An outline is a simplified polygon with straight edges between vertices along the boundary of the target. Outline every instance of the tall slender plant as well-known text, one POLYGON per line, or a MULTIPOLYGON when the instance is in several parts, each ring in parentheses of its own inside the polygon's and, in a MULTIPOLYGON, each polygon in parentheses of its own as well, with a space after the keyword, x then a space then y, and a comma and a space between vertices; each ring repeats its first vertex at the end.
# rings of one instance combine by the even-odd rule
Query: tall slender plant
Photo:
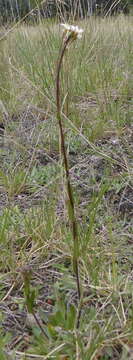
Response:
POLYGON ((66 181, 68 200, 69 203, 68 208, 68 213, 70 224, 71 224, 73 240, 73 269, 76 276, 78 296, 78 297, 80 301, 81 295, 80 283, 79 274, 79 266, 78 264, 79 252, 78 233, 76 217, 75 212, 73 192, 71 183, 70 178, 69 166, 68 161, 67 154, 65 146, 65 139, 62 121, 61 106, 60 80, 60 76, 62 65, 64 55, 66 50, 71 43, 75 40, 79 38, 81 38, 83 30, 78 28, 78 26, 75 26, 66 24, 62 24, 60 25, 64 28, 62 45, 59 54, 58 62, 57 66, 56 87, 56 93, 57 115, 57 120, 59 125, 60 137, 61 151, 62 157, 64 161, 64 165, 66 177, 66 181))

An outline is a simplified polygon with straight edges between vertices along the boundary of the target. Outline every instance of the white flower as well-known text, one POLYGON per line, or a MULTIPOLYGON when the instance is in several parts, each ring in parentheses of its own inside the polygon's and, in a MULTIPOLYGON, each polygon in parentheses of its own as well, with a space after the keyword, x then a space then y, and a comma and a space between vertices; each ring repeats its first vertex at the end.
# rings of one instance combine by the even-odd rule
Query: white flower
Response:
POLYGON ((67 36, 71 35, 74 40, 76 39, 80 39, 82 36, 82 34, 84 30, 80 28, 77 26, 66 24, 62 24, 64 23, 60 24, 64 29, 64 34, 67 36))

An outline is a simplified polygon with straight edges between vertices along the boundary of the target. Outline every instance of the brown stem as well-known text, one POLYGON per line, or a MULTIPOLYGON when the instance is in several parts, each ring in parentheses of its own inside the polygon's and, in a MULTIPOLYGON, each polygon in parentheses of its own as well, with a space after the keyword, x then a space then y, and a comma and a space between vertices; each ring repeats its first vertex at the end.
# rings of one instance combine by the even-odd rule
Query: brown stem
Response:
POLYGON ((35 320, 38 326, 42 332, 44 336, 48 339, 48 336, 44 330, 38 318, 34 312, 32 313, 35 320))
POLYGON ((63 45, 61 49, 57 66, 56 88, 56 95, 57 113, 57 117, 60 131, 61 145, 61 150, 64 161, 65 172, 66 174, 67 191, 69 200, 71 215, 69 218, 71 222, 72 228, 73 242, 74 246, 73 265, 74 271, 76 276, 77 284, 78 297, 80 301, 81 296, 80 285, 79 275, 78 262, 78 235, 77 224, 75 215, 74 202, 72 188, 70 180, 69 168, 68 163, 67 155, 65 147, 65 140, 62 122, 61 115, 61 110, 60 89, 60 73, 64 54, 68 44, 72 39, 72 35, 70 34, 64 41, 63 45))

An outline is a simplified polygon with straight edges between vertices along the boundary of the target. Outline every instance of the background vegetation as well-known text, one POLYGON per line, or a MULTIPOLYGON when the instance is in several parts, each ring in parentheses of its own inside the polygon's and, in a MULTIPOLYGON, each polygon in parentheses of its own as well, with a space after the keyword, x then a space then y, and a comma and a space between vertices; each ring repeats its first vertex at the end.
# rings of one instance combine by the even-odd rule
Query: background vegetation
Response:
POLYGON ((102 15, 118 13, 122 11, 125 13, 129 13, 133 4, 133 0, 107 0, 67 0, 63 1, 55 0, 43 0, 45 1, 39 0, 1 0, 0 5, 0 19, 1 23, 3 23, 11 21, 15 21, 19 19, 24 17, 27 13, 33 10, 31 16, 33 21, 33 15, 36 22, 39 15, 46 18, 51 17, 58 15, 59 16, 63 13, 69 15, 84 17, 89 15, 96 14, 102 14, 102 15))
POLYGON ((80 305, 77 298, 76 280, 73 271, 73 244, 67 211, 67 202, 63 167, 59 155, 59 132, 56 117, 55 89, 56 67, 62 35, 58 19, 39 19, 37 24, 19 22, 10 24, 7 29, 1 28, 0 51, 0 266, 0 308, 1 312, 0 339, 0 355, 2 360, 26 359, 93 360, 132 360, 133 315, 132 252, 133 224, 133 179, 132 175, 133 151, 133 41, 132 16, 120 14, 114 17, 92 17, 74 22, 84 29, 83 39, 72 44, 64 60, 62 75, 62 117, 65 130, 65 140, 73 189, 80 244, 80 257, 79 266, 82 300, 80 305), (80 313, 80 322, 76 325, 80 313))

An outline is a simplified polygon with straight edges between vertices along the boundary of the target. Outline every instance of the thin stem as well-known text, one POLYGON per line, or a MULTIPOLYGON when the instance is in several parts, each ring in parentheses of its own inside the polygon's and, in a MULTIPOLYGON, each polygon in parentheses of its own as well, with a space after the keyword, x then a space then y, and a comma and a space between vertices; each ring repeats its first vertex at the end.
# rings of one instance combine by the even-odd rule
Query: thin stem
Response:
POLYGON ((39 319, 38 318, 37 316, 34 312, 32 313, 35 320, 38 326, 42 332, 44 336, 48 339, 49 339, 49 338, 42 326, 39 319))
POLYGON ((57 118, 59 126, 61 142, 61 150, 64 161, 64 164, 66 176, 67 192, 68 194, 70 211, 69 218, 71 222, 72 228, 73 241, 74 247, 73 262, 73 266, 76 277, 77 283, 78 299, 79 297, 79 301, 81 297, 80 284, 79 276, 78 261, 78 252, 79 254, 78 245, 78 235, 77 224, 75 214, 74 202, 72 188, 70 180, 69 168, 66 150, 65 147, 65 140, 62 122, 61 115, 61 109, 60 82, 60 73, 64 54, 68 44, 72 39, 71 33, 64 41, 63 45, 61 49, 57 66, 56 88, 56 94, 57 114, 57 118))

